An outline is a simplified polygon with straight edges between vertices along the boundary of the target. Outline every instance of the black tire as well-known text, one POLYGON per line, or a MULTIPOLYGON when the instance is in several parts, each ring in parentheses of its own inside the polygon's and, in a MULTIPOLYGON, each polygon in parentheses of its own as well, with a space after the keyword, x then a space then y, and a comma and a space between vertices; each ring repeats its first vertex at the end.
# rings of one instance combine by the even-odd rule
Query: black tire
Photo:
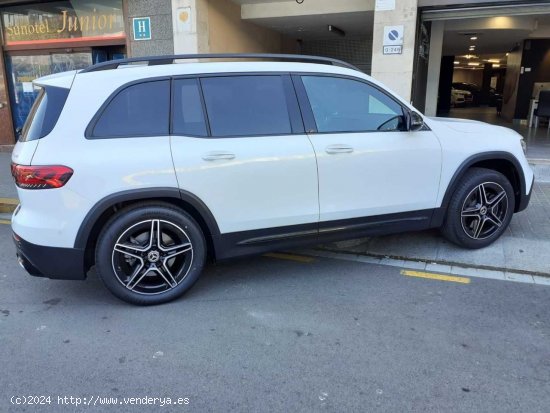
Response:
POLYGON ((509 225, 515 208, 515 199, 513 187, 507 178, 502 174, 496 171, 482 168, 471 168, 464 175, 453 194, 448 206, 444 223, 441 229, 443 236, 453 243, 466 248, 473 249, 482 248, 489 245, 499 238, 509 225))
POLYGON ((154 305, 164 303, 178 298, 193 286, 203 269, 207 253, 205 239, 200 227, 190 215, 176 207, 162 202, 143 202, 120 210, 107 221, 98 238, 95 254, 96 267, 100 278, 112 294, 129 303, 140 305, 154 305))

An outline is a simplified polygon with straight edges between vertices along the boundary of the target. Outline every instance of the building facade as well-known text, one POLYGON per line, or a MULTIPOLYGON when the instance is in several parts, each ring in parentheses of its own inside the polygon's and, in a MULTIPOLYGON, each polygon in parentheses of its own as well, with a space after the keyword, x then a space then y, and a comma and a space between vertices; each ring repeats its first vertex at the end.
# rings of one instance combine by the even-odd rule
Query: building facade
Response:
POLYGON ((539 59, 541 67, 547 67, 547 41, 550 37, 550 5, 548 1, 402 0, 100 0, 92 2, 80 0, 39 2, 0 0, 0 19, 2 38, 0 53, 0 146, 13 144, 17 130, 22 127, 36 94, 32 85, 32 79, 62 70, 78 69, 97 62, 124 57, 172 54, 250 52, 315 54, 345 60, 378 79, 430 116, 451 105, 452 82, 458 79, 474 79, 487 96, 491 87, 504 93, 503 114, 513 120, 529 117, 529 99, 535 83, 546 87, 546 72, 533 68, 526 77, 522 59, 539 59), (539 52, 528 52, 534 44, 539 52))
POLYGON ((38 2, 6 1, 0 2, 0 16, 1 36, 0 57, 0 145, 13 145, 17 133, 23 126, 37 94, 31 82, 36 78, 63 71, 80 69, 99 62, 131 56, 158 54, 172 54, 174 50, 171 5, 171 1, 115 0, 97 0, 93 2, 73 0, 69 1, 42 1, 38 2), (133 35, 134 18, 148 17, 151 36, 142 40, 133 35))

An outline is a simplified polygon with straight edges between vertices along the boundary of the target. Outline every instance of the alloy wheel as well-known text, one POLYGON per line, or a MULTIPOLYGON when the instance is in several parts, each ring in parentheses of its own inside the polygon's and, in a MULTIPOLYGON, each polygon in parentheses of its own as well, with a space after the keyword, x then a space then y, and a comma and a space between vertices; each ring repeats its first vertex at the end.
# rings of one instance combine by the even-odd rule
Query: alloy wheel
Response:
POLYGON ((150 219, 135 224, 125 230, 115 243, 112 253, 112 266, 117 279, 130 291, 146 295, 159 294, 177 287, 185 278, 189 272, 193 259, 193 246, 186 232, 179 226, 166 220, 150 219))
POLYGON ((470 238, 479 240, 489 238, 501 228, 508 212, 508 197, 506 192, 502 186, 494 182, 484 182, 473 189, 467 196, 463 204, 461 212, 461 221, 463 230, 470 238))

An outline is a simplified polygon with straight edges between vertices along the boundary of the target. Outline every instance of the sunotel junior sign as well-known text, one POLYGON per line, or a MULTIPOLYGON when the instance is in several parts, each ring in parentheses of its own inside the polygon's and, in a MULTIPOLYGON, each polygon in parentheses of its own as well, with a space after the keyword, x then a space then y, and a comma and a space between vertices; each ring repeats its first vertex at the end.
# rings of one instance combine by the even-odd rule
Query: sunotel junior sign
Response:
POLYGON ((96 39, 125 38, 124 23, 121 1, 108 1, 94 2, 87 7, 85 2, 73 2, 81 7, 76 8, 68 1, 63 2, 43 3, 40 8, 26 8, 22 6, 7 8, 2 11, 2 19, 5 45, 9 45, 51 43, 49 42, 83 41, 96 39))

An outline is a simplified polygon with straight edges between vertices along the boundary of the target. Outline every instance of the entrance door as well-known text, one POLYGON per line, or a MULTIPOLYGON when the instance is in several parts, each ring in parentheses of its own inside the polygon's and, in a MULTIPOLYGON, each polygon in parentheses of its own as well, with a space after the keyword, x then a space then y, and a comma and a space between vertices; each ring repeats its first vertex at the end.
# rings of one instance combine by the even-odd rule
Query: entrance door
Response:
POLYGON ((32 54, 23 55, 19 54, 10 54, 6 55, 6 70, 10 91, 10 99, 14 126, 16 130, 22 128, 38 93, 33 87, 32 81, 40 77, 65 71, 80 69, 84 68, 92 64, 92 56, 90 51, 70 53, 32 54))
MULTIPOLYGON (((3 60, 0 55, 0 145, 11 145, 15 143, 15 138, 9 106, 9 99, 7 85, 3 63, 3 60)), ((0 52, 1 54, 1 47, 0 52)))
MULTIPOLYGON (((430 130, 406 131, 403 127, 403 107, 395 100, 377 88, 359 79, 318 75, 303 75, 301 79, 311 106, 317 131, 309 136, 317 155, 319 182, 320 222, 435 209, 438 191, 441 165, 441 148, 437 138, 430 130)), ((295 79, 299 87, 299 79, 295 79)))

